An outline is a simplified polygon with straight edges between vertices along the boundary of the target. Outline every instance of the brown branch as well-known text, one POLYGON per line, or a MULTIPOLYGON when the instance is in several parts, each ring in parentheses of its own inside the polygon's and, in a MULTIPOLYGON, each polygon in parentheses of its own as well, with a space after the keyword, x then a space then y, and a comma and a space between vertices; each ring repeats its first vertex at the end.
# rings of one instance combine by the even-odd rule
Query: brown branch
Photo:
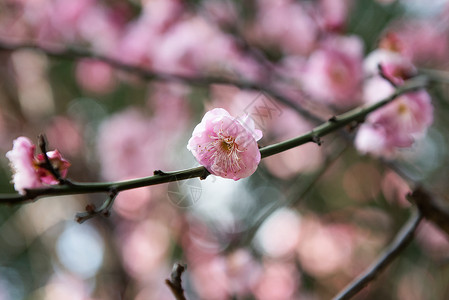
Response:
POLYGON ((436 196, 432 195, 422 187, 419 187, 413 191, 413 193, 408 196, 409 201, 417 205, 417 206, 425 218, 431 221, 441 229, 449 236, 449 206, 445 203, 438 199, 436 196))
MULTIPOLYGON (((24 203, 45 196, 94 193, 108 193, 112 190, 120 191, 175 181, 183 180, 198 177, 203 180, 210 174, 203 166, 190 169, 172 172, 156 172, 157 175, 129 180, 115 182, 87 183, 71 182, 71 184, 60 185, 31 189, 27 189, 25 195, 15 194, 9 194, 0 195, 0 203, 9 204, 15 204, 24 203)), ((427 86, 427 81, 423 78, 417 77, 407 82, 404 86, 397 88, 395 93, 389 97, 370 106, 364 107, 359 107, 335 117, 304 134, 294 138, 264 147, 260 149, 261 157, 263 158, 271 156, 310 142, 316 142, 317 138, 322 137, 338 130, 349 124, 361 122, 370 113, 391 102, 400 95, 427 86)))
POLYGON ((166 279, 165 282, 171 291, 174 296, 176 300, 186 300, 186 298, 184 294, 184 290, 182 286, 182 281, 181 277, 182 273, 186 270, 186 266, 179 263, 175 263, 173 267, 171 275, 170 274, 170 279, 166 279))
POLYGON ((246 90, 263 91, 273 97, 279 102, 294 110, 309 120, 316 122, 321 122, 322 120, 309 111, 303 108, 291 99, 285 96, 276 90, 259 83, 241 79, 235 80, 223 77, 213 76, 187 76, 176 74, 172 74, 160 72, 156 72, 137 66, 128 64, 108 56, 97 54, 85 49, 72 47, 61 50, 60 47, 56 49, 52 49, 29 43, 21 43, 13 44, 0 40, 0 51, 14 51, 24 49, 28 49, 38 51, 54 58, 69 60, 84 59, 91 59, 103 62, 113 67, 137 76, 143 79, 151 81, 178 82, 194 86, 209 86, 213 84, 218 84, 231 85, 246 90))
POLYGON ((338 295, 333 298, 333 300, 340 300, 349 299, 355 295, 371 282, 407 247, 412 240, 416 229, 422 218, 422 213, 416 209, 412 214, 408 222, 403 227, 388 247, 382 254, 377 261, 374 262, 365 272, 360 275, 343 290, 338 295))

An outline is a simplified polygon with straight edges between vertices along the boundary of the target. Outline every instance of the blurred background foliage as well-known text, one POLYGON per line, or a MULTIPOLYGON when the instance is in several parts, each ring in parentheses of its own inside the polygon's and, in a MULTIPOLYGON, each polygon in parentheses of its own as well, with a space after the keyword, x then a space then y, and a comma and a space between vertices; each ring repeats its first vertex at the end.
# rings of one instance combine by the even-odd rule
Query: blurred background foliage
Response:
MULTIPOLYGON (((337 133, 324 138, 322 147, 307 145, 264 160, 253 176, 236 182, 212 176, 201 182, 195 179, 120 193, 109 218, 96 218, 79 225, 74 220, 74 215, 89 203, 100 204, 106 196, 101 194, 50 197, 23 206, 0 206, 0 299, 174 299, 163 281, 169 276, 173 263, 180 260, 187 264, 184 285, 189 299, 329 299, 368 266, 391 240, 410 214, 410 205, 404 197, 411 185, 401 175, 425 186, 446 199, 448 194, 448 94, 445 86, 435 85, 430 89, 435 109, 435 120, 427 135, 411 149, 402 151, 395 160, 387 162, 360 154, 337 133)), ((0 40, 11 42, 32 41, 44 47, 74 46, 86 48, 143 68, 191 76, 217 75, 238 80, 244 78, 267 84, 277 79, 272 73, 282 74, 282 83, 274 86, 293 99, 302 99, 299 70, 323 35, 357 35, 364 43, 364 55, 373 52, 386 32, 419 27, 433 32, 436 41, 448 43, 449 8, 447 1, 376 1, 372 0, 282 1, 287 9, 277 15, 268 14, 278 8, 266 1, 161 1, 116 1, 0 0, 0 40), (302 37, 312 33, 309 49, 302 37), (335 12, 336 16, 326 16, 325 9, 335 12), (280 26, 284 32, 268 32, 280 26)), ((268 95, 224 85, 191 86, 182 83, 150 82, 90 59, 56 59, 34 50, 0 51, 0 146, 4 155, 11 148, 13 139, 21 135, 34 138, 45 132, 52 148, 57 148, 71 161, 69 177, 77 181, 110 181, 150 175, 155 169, 174 170, 197 166, 185 144, 206 110, 224 106, 235 115, 242 115, 263 104, 273 108, 273 113, 256 122, 264 130, 263 146, 302 134, 314 125, 268 95)), ((424 220, 412 245, 356 299, 449 299, 449 245, 447 237, 438 229, 424 220)), ((437 48, 446 46, 428 44, 414 63, 419 67, 446 70, 449 62, 446 52, 439 58, 437 48)), ((0 188, 2 193, 14 193, 8 161, 1 155, 0 188)), ((328 117, 347 108, 318 106, 318 113, 328 117)))

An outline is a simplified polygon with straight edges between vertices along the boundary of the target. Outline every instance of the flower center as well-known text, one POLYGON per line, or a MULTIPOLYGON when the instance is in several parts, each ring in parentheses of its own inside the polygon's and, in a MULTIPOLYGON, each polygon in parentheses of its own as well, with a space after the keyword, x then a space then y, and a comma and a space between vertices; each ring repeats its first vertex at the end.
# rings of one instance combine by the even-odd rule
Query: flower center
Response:
POLYGON ((235 173, 241 170, 244 165, 241 160, 240 153, 245 151, 245 149, 240 149, 233 136, 229 136, 224 133, 222 129, 220 129, 216 136, 209 136, 213 141, 206 146, 206 150, 211 154, 210 159, 217 165, 221 166, 221 167, 226 176, 229 171, 235 173))
POLYGON ((397 110, 399 115, 403 115, 407 114, 409 110, 406 104, 404 103, 400 103, 398 106, 397 110))

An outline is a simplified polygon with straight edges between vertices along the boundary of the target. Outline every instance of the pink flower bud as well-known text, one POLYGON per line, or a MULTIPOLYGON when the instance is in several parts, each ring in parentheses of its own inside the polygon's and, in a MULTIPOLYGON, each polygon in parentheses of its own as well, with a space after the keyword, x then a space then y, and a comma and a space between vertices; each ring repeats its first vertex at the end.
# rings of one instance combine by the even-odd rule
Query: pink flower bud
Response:
POLYGON ((254 173, 260 161, 261 157, 257 142, 262 136, 262 131, 255 129, 254 121, 247 116, 242 119, 233 117, 225 110, 221 108, 216 108, 206 113, 201 122, 195 128, 187 146, 199 163, 206 167, 210 173, 219 176, 236 180, 247 177, 254 173))
POLYGON ((10 165, 13 170, 13 181, 15 190, 21 194, 25 194, 25 189, 32 188, 36 188, 42 186, 42 184, 36 171, 34 160, 34 155, 35 147, 29 139, 25 137, 20 137, 13 141, 13 149, 7 152, 6 156, 10 161, 10 165))
MULTIPOLYGON (((69 166, 70 168, 70 163, 65 159, 64 159, 57 149, 53 151, 47 151, 47 155, 53 168, 59 172, 62 178, 66 177, 67 172, 69 166)), ((54 185, 59 183, 57 179, 52 175, 50 171, 42 167, 38 167, 38 172, 40 179, 44 184, 54 185)), ((36 156, 37 165, 42 166, 45 162, 45 156, 41 153, 36 156)))
MULTIPOLYGON (((45 168, 45 158, 43 154, 34 155, 35 146, 27 137, 20 137, 13 141, 13 149, 7 152, 6 156, 10 161, 10 165, 14 172, 13 177, 14 189, 23 195, 26 194, 26 189, 36 188, 44 186, 44 184, 53 185, 59 183, 57 179, 52 175, 50 171, 45 168)), ((61 177, 65 177, 70 163, 61 156, 57 149, 53 151, 48 151, 47 155, 54 169, 60 172, 61 177)))

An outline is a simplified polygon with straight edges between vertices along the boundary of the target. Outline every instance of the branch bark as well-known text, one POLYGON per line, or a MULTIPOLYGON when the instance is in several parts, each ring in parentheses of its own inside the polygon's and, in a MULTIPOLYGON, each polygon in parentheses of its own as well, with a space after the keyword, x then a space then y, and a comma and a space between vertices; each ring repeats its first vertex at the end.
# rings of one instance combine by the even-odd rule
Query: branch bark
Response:
MULTIPOLYGON (((81 183, 71 181, 71 185, 61 185, 27 190, 26 195, 12 194, 8 194, 0 195, 0 203, 17 204, 31 201, 40 197, 58 195, 80 194, 93 193, 108 193, 113 190, 118 192, 131 189, 199 177, 203 179, 207 177, 209 173, 203 166, 184 170, 171 172, 158 172, 152 176, 123 181, 99 183, 81 183)), ((424 77, 416 77, 397 89, 394 94, 389 97, 370 106, 357 108, 338 116, 333 117, 329 120, 303 135, 281 142, 260 149, 261 157, 263 158, 280 153, 307 143, 319 141, 320 138, 348 125, 360 124, 368 114, 391 102, 400 95, 411 91, 423 88, 428 84, 424 77)))
POLYGON ((422 187, 418 187, 418 188, 414 190, 412 194, 408 196, 409 201, 417 205, 417 206, 422 213, 424 217, 432 222, 444 231, 449 236, 449 206, 445 203, 433 195, 431 196, 429 192, 422 187))
POLYGON ((176 263, 173 268, 170 278, 171 279, 166 279, 165 282, 171 291, 174 296, 176 300, 187 300, 184 294, 184 290, 182 286, 182 281, 181 277, 186 268, 186 266, 179 264, 181 263, 176 263))
POLYGON ((408 246, 412 240, 416 229, 422 219, 422 215, 419 210, 415 210, 412 214, 409 220, 403 227, 392 242, 379 258, 376 262, 375 262, 363 273, 352 282, 343 290, 338 295, 333 298, 333 300, 344 300, 352 298, 355 295, 371 282, 408 246))
POLYGON ((103 62, 115 68, 137 76, 148 81, 163 81, 184 83, 193 86, 209 86, 213 84, 220 84, 231 85, 246 90, 262 91, 277 99, 277 101, 294 110, 306 118, 317 123, 321 123, 321 119, 299 105, 294 101, 276 90, 259 83, 242 79, 234 80, 229 78, 213 76, 187 76, 176 74, 172 74, 160 72, 155 72, 138 66, 132 65, 126 63, 108 56, 97 54, 85 49, 72 47, 67 49, 62 49, 59 47, 55 49, 46 48, 32 43, 21 43, 13 44, 0 40, 0 51, 13 51, 26 49, 38 51, 54 58, 68 60, 87 59, 91 59, 103 62))

